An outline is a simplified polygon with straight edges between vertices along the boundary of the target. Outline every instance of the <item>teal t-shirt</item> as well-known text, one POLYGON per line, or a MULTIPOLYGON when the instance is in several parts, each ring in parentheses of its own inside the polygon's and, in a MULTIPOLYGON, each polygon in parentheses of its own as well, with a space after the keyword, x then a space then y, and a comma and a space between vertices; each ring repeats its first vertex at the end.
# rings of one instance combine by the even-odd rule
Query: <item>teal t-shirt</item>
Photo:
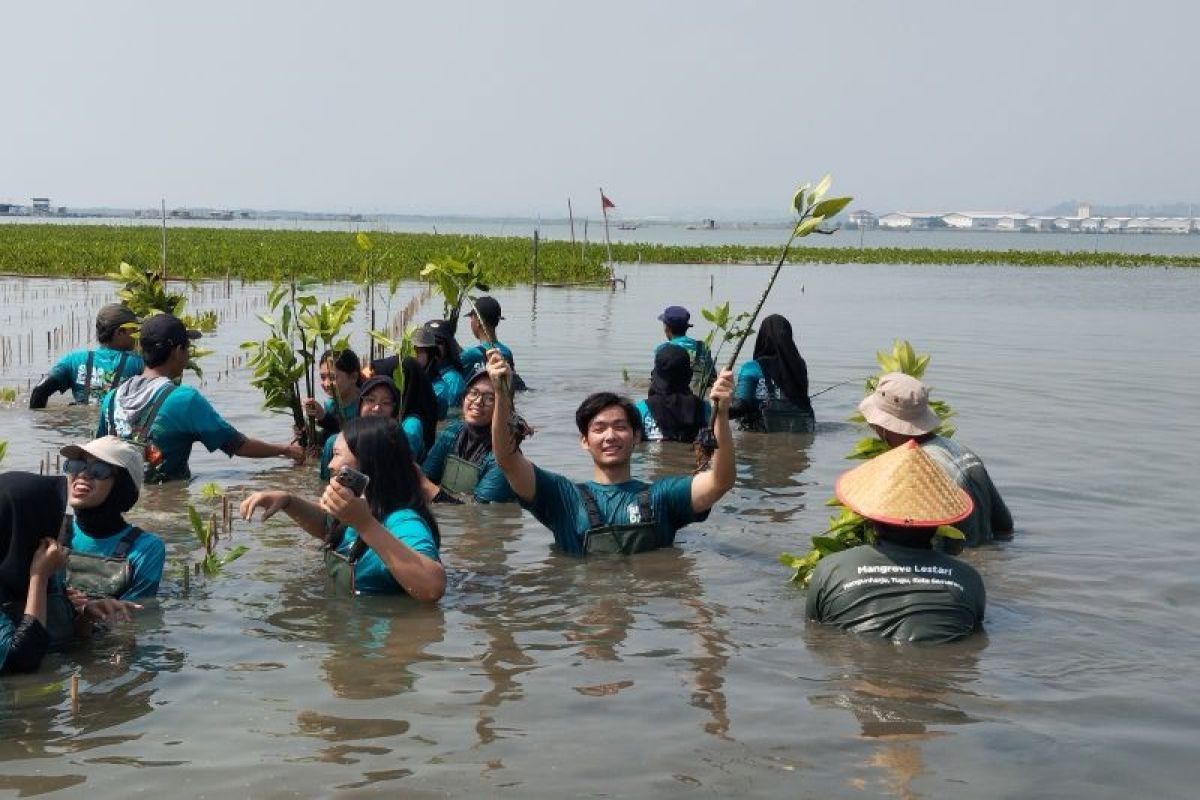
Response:
POLYGON ((16 631, 16 627, 6 614, 0 612, 0 672, 2 672, 7 661, 12 645, 12 639, 16 631))
MULTIPOLYGON (((657 423, 647 402, 643 399, 638 401, 635 405, 642 419, 643 427, 643 440, 649 442, 662 442, 663 434, 657 423)), ((711 403, 704 399, 705 417, 705 423, 711 423, 712 417, 712 410, 711 403)))
POLYGON ((347 421, 358 417, 360 404, 357 396, 349 403, 342 407, 342 415, 338 418, 334 399, 331 397, 325 400, 323 404, 323 409, 325 414, 343 421, 347 421))
MULTIPOLYGON (((390 513, 383 522, 383 526, 398 540, 416 552, 440 562, 439 551, 430 528, 417 512, 410 509, 400 509, 390 513)), ((391 574, 383 560, 369 547, 355 564, 354 580, 356 592, 364 594, 403 594, 404 590, 391 574)), ((354 528, 347 528, 337 551, 346 556, 359 536, 354 528)))
POLYGON ((808 618, 858 633, 873 634, 899 641, 933 643, 951 641, 969 634, 982 626, 986 601, 984 585, 979 573, 970 565, 946 554, 926 549, 911 548, 881 541, 873 545, 864 545, 829 555, 822 559, 814 570, 806 598, 806 613, 808 618))
POLYGON ((438 379, 432 382, 438 409, 439 419, 445 419, 452 409, 456 412, 460 409, 462 400, 466 392, 465 378, 454 366, 446 366, 442 370, 438 379))
MULTIPOLYGON (((671 546, 678 528, 707 519, 708 510, 698 514, 692 509, 691 492, 692 475, 661 478, 650 485, 635 479, 616 484, 601 484, 591 481, 586 484, 593 493, 600 513, 606 525, 631 524, 631 514, 639 514, 639 498, 644 488, 650 487, 650 502, 658 532, 658 546, 671 546)), ((551 530, 558 546, 568 553, 582 555, 584 551, 584 537, 589 528, 589 521, 584 501, 576 484, 563 476, 535 466, 535 493, 532 503, 521 502, 521 506, 532 513, 539 522, 551 530)))
POLYGON ((690 362, 694 370, 697 366, 698 358, 700 365, 704 366, 710 379, 715 379, 716 373, 715 366, 710 352, 703 342, 686 335, 680 335, 657 345, 654 350, 655 354, 668 344, 676 345, 688 352, 690 362))
POLYGON ((738 372, 734 395, 735 400, 755 403, 760 407, 769 399, 777 399, 781 396, 779 387, 767 381, 761 368, 757 361, 751 360, 742 365, 738 372))
MULTIPOLYGON (((477 463, 480 468, 479 480, 473 493, 475 500, 481 503, 515 502, 516 497, 502 471, 495 462, 494 455, 488 450, 477 463)), ((434 483, 440 484, 443 478, 448 454, 453 454, 455 440, 465 424, 460 420, 449 424, 440 431, 422 465, 422 471, 434 483)))
POLYGON ((64 355, 51 367, 50 374, 60 384, 70 384, 74 402, 81 404, 102 398, 104 394, 128 378, 141 374, 144 368, 143 359, 137 354, 101 346, 95 350, 77 350, 64 355), (87 364, 89 352, 92 354, 92 370, 89 378, 87 364))
MULTIPOLYGON (((118 599, 129 600, 155 596, 158 592, 166 556, 165 546, 161 538, 154 534, 143 531, 134 542, 127 555, 131 570, 131 581, 129 587, 118 599)), ((128 526, 118 534, 101 539, 95 539, 84 532, 76 522, 74 526, 70 549, 75 552, 105 557, 111 556, 122 539, 132 526, 128 526)))
MULTIPOLYGON (((221 417, 204 396, 193 387, 179 384, 167 397, 152 425, 150 440, 162 453, 162 462, 157 472, 166 480, 191 478, 188 463, 193 443, 200 442, 210 453, 220 449, 232 456, 247 438, 221 417)), ((110 432, 127 440, 133 435, 129 421, 119 402, 113 410, 115 430, 110 432)), ((115 392, 109 392, 102 401, 96 437, 109 435, 108 408, 115 400, 115 392)))
MULTIPOLYGON (((419 417, 413 416, 408 416, 400 424, 400 428, 406 439, 413 456, 414 461, 419 464, 424 455, 423 423, 419 417)), ((337 435, 335 434, 327 439, 322 448, 321 459, 319 465, 319 475, 322 481, 330 480, 331 472, 329 467, 333 452, 333 448, 337 435)))
MULTIPOLYGON (((460 361, 465 375, 470 375, 478 368, 486 365, 486 348, 482 343, 464 350, 461 354, 460 361)), ((498 341, 493 343, 491 347, 499 350, 503 357, 514 370, 515 362, 512 350, 506 345, 498 341)))

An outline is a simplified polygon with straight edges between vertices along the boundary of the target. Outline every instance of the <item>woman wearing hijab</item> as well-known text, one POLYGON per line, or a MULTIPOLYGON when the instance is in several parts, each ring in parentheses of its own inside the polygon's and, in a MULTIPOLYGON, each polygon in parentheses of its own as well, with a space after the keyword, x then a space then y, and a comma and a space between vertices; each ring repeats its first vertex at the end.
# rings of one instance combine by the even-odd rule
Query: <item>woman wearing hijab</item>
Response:
POLYGON ((745 363, 738 374, 731 417, 740 418, 742 429, 770 432, 813 432, 815 424, 812 408, 809 400, 807 367, 795 344, 790 323, 782 316, 774 314, 763 319, 758 332, 752 361, 745 363))
POLYGON ((425 495, 431 502, 463 502, 469 500, 481 503, 502 502, 516 502, 516 497, 495 461, 492 451, 491 425, 497 392, 484 364, 474 370, 466 384, 467 389, 461 404, 462 420, 449 423, 440 433, 422 465, 425 495))
POLYGON ((70 552, 67 581, 69 587, 92 597, 108 597, 126 600, 154 597, 158 591, 165 560, 165 546, 160 538, 127 522, 123 515, 138 501, 143 479, 143 448, 109 435, 81 446, 73 445, 62 448, 61 453, 66 459, 62 467, 68 478, 68 503, 75 516, 69 542, 70 552))
POLYGON ((636 406, 642 418, 645 441, 658 441, 693 442, 701 428, 707 424, 711 416, 711 405, 695 395, 691 389, 692 372, 691 357, 687 350, 677 344, 665 343, 656 351, 649 392, 646 399, 638 401, 636 406))
MULTIPOLYGON (((411 341, 416 353, 413 361, 431 385, 436 400, 437 420, 445 419, 450 408, 457 408, 465 391, 465 385, 457 359, 460 352, 451 334, 447 345, 440 340, 446 338, 443 321, 434 320, 413 331, 411 341)), ((401 363, 399 357, 394 355, 372 361, 371 374, 377 376, 391 376, 401 363)), ((409 382, 406 366, 406 387, 409 382)))
POLYGON ((68 638, 73 627, 74 611, 54 576, 66 564, 67 552, 56 539, 62 525, 66 493, 63 479, 16 472, 0 474, 0 609, 0 673, 37 671, 51 642, 51 628, 56 626, 59 639, 68 638))

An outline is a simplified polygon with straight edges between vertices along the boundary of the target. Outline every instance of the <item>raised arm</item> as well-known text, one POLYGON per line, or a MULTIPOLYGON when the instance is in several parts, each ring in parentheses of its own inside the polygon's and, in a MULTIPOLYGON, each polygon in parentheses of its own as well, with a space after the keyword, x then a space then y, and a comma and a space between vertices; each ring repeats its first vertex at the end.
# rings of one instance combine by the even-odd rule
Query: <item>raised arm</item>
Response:
POLYGON ((710 392, 710 398, 716 410, 713 422, 713 429, 718 445, 711 462, 711 469, 697 475, 692 479, 691 488, 692 509, 696 513, 701 513, 710 509, 734 484, 736 476, 736 460, 729 414, 732 399, 733 381, 732 371, 727 369, 720 373, 710 392))
MULTIPOLYGON (((497 392, 491 429, 493 453, 497 464, 503 472, 515 494, 524 502, 532 502, 535 493, 536 483, 533 463, 526 458, 515 443, 509 423, 514 411, 510 393, 501 390, 497 392)), ((492 349, 487 352, 487 370, 495 387, 507 386, 512 376, 512 370, 498 349, 492 349)))

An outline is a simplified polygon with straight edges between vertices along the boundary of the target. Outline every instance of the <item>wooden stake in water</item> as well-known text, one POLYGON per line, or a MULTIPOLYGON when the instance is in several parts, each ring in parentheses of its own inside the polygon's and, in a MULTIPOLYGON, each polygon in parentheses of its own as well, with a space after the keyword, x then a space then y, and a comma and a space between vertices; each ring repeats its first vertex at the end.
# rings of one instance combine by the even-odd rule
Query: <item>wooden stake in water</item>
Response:
POLYGON ((79 678, 78 673, 73 673, 70 678, 70 696, 73 712, 79 712, 79 678))
POLYGON ((160 264, 160 272, 164 287, 167 279, 167 230, 166 221, 165 198, 161 198, 161 241, 160 264))

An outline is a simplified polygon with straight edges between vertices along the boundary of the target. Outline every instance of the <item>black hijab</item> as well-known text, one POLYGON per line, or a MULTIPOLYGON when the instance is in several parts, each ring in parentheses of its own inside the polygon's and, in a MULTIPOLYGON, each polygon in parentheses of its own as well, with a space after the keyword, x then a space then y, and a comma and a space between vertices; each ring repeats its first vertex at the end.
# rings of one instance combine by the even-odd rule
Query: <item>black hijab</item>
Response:
POLYGON ((89 536, 96 539, 108 538, 122 532, 128 525, 123 515, 137 502, 138 492, 133 480, 125 469, 112 464, 115 482, 109 494, 103 503, 95 508, 74 510, 76 521, 80 529, 89 536))
MULTIPOLYGON (((474 464, 478 465, 491 450, 492 445, 490 416, 488 423, 481 426, 473 426, 464 420, 463 425, 455 438, 451 451, 454 455, 474 464)), ((471 382, 467 384, 467 391, 475 383, 488 378, 488 373, 479 371, 471 382)))
POLYGON ((33 556, 43 538, 55 538, 59 535, 67 502, 66 482, 63 476, 43 476, 22 472, 0 473, 0 599, 23 602, 28 592, 29 572, 33 556))
POLYGON ((690 386, 692 371, 689 353, 684 348, 671 344, 665 344, 657 350, 647 400, 652 415, 663 435, 664 440, 671 441, 692 442, 707 420, 703 401, 692 393, 690 386))
POLYGON ((779 387, 786 398, 797 407, 811 412, 811 404, 808 395, 808 380, 806 364, 795 344, 790 323, 781 315, 771 314, 763 320, 758 332, 753 357, 771 383, 779 387))

